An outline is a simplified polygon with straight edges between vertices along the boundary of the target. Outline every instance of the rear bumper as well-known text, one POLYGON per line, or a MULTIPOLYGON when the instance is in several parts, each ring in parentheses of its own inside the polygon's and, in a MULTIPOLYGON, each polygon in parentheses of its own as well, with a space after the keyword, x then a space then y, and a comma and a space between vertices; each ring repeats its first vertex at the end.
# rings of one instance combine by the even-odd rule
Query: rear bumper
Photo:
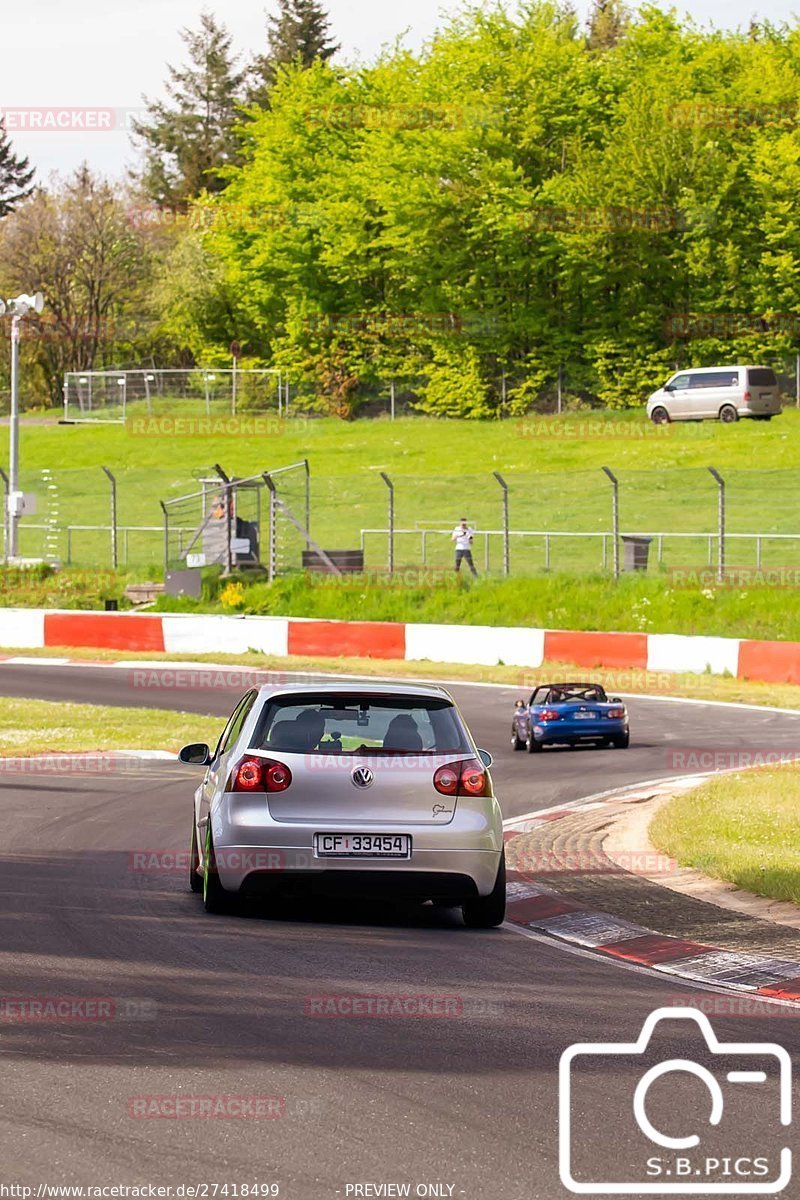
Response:
POLYGON ((754 401, 737 405, 737 411, 740 416, 778 415, 781 411, 781 404, 779 399, 775 401, 766 401, 762 402, 754 401))
POLYGON ((242 894, 248 896, 265 896, 282 893, 291 895, 296 893, 333 898, 339 897, 451 901, 455 905, 480 894, 477 883, 471 875, 440 871, 423 870, 407 871, 389 870, 371 871, 349 869, 328 869, 284 872, 280 874, 253 873, 246 877, 241 888, 242 894))
POLYGON ((534 726, 534 739, 543 745, 556 744, 576 744, 587 741, 592 741, 624 735, 628 730, 626 722, 615 721, 568 723, 557 723, 561 726, 556 729, 556 722, 551 726, 534 726))
POLYGON ((220 882, 227 891, 268 892, 296 890, 301 885, 319 894, 452 899, 456 901, 490 893, 495 884, 502 848, 479 850, 418 849, 413 846, 411 859, 318 859, 309 847, 289 846, 218 845, 215 838, 215 853, 220 882))

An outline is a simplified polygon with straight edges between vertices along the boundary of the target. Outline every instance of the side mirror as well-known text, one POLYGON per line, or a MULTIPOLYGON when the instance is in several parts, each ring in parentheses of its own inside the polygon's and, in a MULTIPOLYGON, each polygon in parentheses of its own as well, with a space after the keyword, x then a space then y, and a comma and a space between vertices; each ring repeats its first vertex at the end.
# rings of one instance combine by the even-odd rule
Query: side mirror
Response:
POLYGON ((674 384, 668 383, 663 386, 663 391, 667 392, 671 392, 675 390, 674 384))
POLYGON ((183 763, 194 765, 207 765, 210 761, 211 755, 209 746, 204 743, 197 743, 188 745, 182 748, 179 753, 179 760, 183 763))
POLYGON ((493 763, 493 756, 487 751, 479 748, 478 753, 483 764, 487 769, 491 767, 493 763))

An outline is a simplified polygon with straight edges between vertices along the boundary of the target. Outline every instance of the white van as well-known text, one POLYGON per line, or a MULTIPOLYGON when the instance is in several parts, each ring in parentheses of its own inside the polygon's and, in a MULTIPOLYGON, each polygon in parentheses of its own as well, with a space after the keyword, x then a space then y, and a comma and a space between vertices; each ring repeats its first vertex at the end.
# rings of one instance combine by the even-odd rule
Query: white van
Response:
POLYGON ((734 366, 690 369, 675 373, 662 388, 652 394, 647 401, 647 415, 655 424, 663 424, 676 420, 718 419, 727 423, 734 422, 745 415, 766 421, 782 411, 777 380, 773 369, 762 366, 734 366))

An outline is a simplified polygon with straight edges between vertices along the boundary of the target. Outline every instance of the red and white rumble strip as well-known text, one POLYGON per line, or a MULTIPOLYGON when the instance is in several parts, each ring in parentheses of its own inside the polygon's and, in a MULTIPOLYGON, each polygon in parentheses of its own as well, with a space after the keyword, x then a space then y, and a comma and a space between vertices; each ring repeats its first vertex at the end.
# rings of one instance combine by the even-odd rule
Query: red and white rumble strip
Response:
MULTIPOLYGON (((607 913, 591 911, 524 874, 510 872, 507 888, 507 923, 528 928, 618 961, 636 964, 673 977, 800 1004, 800 962, 723 949, 659 933, 607 913)), ((506 842, 547 822, 557 821, 575 813, 622 803, 636 803, 659 795, 674 794, 699 786, 707 775, 644 782, 634 787, 616 789, 504 822, 506 842)))
POLYGON ((548 662, 571 663, 588 669, 600 667, 647 673, 678 672, 724 674, 761 681, 800 683, 800 642, 773 642, 729 638, 640 633, 548 630, 541 628, 354 621, 332 621, 286 617, 185 614, 117 613, 0 608, 0 643, 6 650, 48 647, 85 647, 176 654, 259 652, 279 656, 331 657, 335 655, 411 661, 428 661, 537 668, 548 662))

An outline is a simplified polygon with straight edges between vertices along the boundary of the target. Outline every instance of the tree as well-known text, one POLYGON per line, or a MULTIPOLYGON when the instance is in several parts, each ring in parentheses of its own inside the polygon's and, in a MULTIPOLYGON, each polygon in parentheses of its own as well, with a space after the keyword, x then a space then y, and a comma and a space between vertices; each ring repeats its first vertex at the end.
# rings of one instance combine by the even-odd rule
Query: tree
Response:
POLYGON ((316 61, 326 62, 340 49, 339 44, 333 42, 330 34, 328 14, 316 0, 279 0, 279 14, 267 16, 268 53, 256 57, 251 68, 252 81, 248 99, 253 104, 264 108, 268 102, 268 96, 280 67, 296 63, 307 69, 316 61))
POLYGON ((144 143, 145 165, 140 177, 140 186, 147 196, 161 206, 184 210, 188 202, 205 191, 216 194, 226 187, 225 170, 238 161, 239 141, 235 128, 240 119, 239 109, 246 72, 236 69, 238 56, 231 53, 232 39, 226 28, 205 11, 198 32, 184 29, 181 36, 188 50, 189 63, 182 70, 168 65, 169 79, 165 88, 172 103, 157 101, 146 102, 150 120, 134 123, 134 134, 144 143))
POLYGON ((14 152, 3 123, 0 119, 0 218, 10 212, 24 199, 30 194, 35 170, 30 167, 28 157, 18 157, 14 152))
POLYGON ((622 0, 595 0, 588 21, 588 35, 587 40, 589 48, 593 50, 607 50, 617 45, 624 36, 629 20, 629 13, 622 0))
POLYGON ((146 282, 149 271, 149 258, 143 234, 131 226, 123 201, 107 182, 97 177, 84 164, 65 182, 58 181, 50 190, 38 189, 0 224, 0 288, 4 295, 42 290, 47 304, 41 316, 29 315, 23 325, 21 351, 29 365, 39 369, 39 393, 45 391, 53 404, 59 401, 64 371, 80 371, 111 364, 120 352, 128 357, 147 320, 146 282))

